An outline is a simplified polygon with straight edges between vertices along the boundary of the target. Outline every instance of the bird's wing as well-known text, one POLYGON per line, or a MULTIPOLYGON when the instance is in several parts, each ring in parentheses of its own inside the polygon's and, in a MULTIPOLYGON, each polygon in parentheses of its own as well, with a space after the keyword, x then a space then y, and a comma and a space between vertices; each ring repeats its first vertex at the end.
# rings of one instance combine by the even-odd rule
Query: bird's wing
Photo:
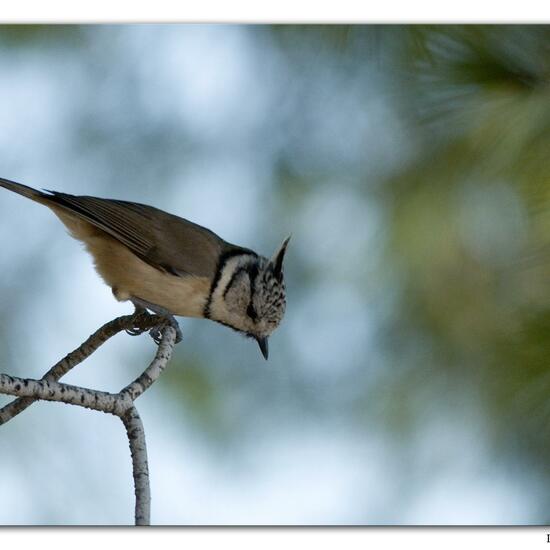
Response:
POLYGON ((156 268, 174 275, 183 276, 188 275, 214 278, 220 256, 229 249, 238 248, 225 242, 213 232, 189 221, 150 206, 130 202, 85 196, 75 196, 48 190, 50 201, 87 221, 110 235, 126 246, 141 259, 156 268))

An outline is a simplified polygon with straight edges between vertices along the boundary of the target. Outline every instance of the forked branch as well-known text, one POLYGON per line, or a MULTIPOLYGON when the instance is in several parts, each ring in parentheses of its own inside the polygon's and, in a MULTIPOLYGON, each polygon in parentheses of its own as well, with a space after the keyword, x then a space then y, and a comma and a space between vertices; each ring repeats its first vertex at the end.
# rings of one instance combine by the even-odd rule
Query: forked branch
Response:
POLYGON ((134 486, 136 498, 135 515, 135 525, 148 525, 150 521, 150 491, 147 454, 144 428, 133 402, 156 381, 170 360, 176 340, 176 331, 161 318, 142 311, 130 316, 119 317, 100 328, 80 346, 55 365, 39 380, 19 378, 0 373, 0 392, 18 397, 0 410, 0 425, 10 420, 37 400, 55 401, 87 408, 118 416, 125 426, 130 446, 133 469, 134 486), (94 352, 111 337, 124 330, 139 333, 158 326, 163 325, 161 329, 162 339, 153 360, 139 377, 116 394, 60 383, 59 379, 94 352))

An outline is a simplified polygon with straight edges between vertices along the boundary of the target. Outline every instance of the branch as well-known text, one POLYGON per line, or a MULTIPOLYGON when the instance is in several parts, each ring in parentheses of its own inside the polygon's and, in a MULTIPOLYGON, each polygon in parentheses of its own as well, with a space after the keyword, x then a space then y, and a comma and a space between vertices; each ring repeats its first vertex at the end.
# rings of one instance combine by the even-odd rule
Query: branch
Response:
POLYGON ((170 360, 176 340, 176 332, 171 326, 172 330, 168 331, 165 330, 162 334, 162 339, 154 359, 141 375, 119 393, 122 397, 127 395, 133 402, 152 385, 159 377, 170 360))
POLYGON ((0 373, 0 393, 33 398, 33 400, 42 400, 60 402, 120 416, 124 414, 133 403, 130 397, 111 393, 45 380, 24 379, 0 373))
MULTIPOLYGON (((69 372, 73 368, 92 354, 103 344, 109 339, 123 330, 128 330, 137 329, 141 331, 145 331, 159 324, 159 316, 141 312, 133 315, 123 316, 117 318, 105 324, 93 334, 81 345, 53 366, 42 378, 42 380, 56 381, 69 372)), ((0 409, 0 426, 29 407, 37 399, 31 398, 20 397, 0 409)))
POLYGON ((150 492, 147 453, 144 428, 137 410, 134 405, 134 401, 155 382, 163 371, 171 357, 176 339, 176 330, 161 318, 141 311, 131 316, 120 317, 103 326, 91 336, 80 346, 51 368, 41 380, 25 379, 0 373, 0 393, 18 396, 18 398, 0 410, 0 426, 21 412, 36 400, 56 401, 116 415, 121 419, 126 429, 132 458, 134 485, 136 499, 135 512, 135 525, 148 525, 150 521, 150 492), (57 382, 63 375, 90 355, 112 336, 123 330, 130 331, 131 334, 138 334, 160 325, 162 338, 153 360, 139 377, 116 394, 57 382))
POLYGON ((121 418, 126 430, 131 452, 133 471, 135 499, 135 525, 150 525, 150 511, 151 499, 149 477, 147 453, 144 428, 140 417, 136 408, 132 405, 121 418))

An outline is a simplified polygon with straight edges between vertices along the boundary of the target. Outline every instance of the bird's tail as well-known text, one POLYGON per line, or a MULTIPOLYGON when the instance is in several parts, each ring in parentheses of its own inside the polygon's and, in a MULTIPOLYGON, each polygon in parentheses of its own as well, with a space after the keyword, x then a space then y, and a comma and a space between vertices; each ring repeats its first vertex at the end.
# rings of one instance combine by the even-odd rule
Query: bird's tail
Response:
POLYGON ((0 177, 0 186, 33 200, 41 202, 41 201, 46 195, 40 191, 19 183, 0 177))

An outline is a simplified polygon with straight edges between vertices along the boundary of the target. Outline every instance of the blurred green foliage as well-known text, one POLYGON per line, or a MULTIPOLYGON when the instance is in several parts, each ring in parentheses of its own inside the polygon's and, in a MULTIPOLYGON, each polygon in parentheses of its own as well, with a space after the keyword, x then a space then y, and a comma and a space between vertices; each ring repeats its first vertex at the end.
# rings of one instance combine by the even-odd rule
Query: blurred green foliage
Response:
POLYGON ((432 370, 452 369, 453 384, 474 384, 489 415, 499 452, 528 453, 543 470, 550 459, 548 432, 549 332, 549 240, 547 198, 549 190, 548 153, 550 146, 550 30, 545 26, 440 26, 415 29, 412 44, 404 49, 404 62, 408 65, 406 109, 416 134, 424 140, 421 155, 386 186, 392 212, 390 256, 407 273, 403 290, 406 306, 394 328, 396 338, 402 338, 414 327, 421 327, 437 351, 432 370))
MULTIPOLYGON (((398 313, 386 327, 394 368, 404 371, 401 376, 389 375, 394 389, 385 396, 391 401, 381 418, 396 437, 414 433, 416 423, 422 421, 424 404, 410 398, 415 392, 428 393, 423 399, 433 402, 442 391, 464 390, 478 396, 478 404, 486 411, 497 455, 521 457, 544 471, 544 484, 550 483, 546 465, 550 460, 550 408, 548 401, 550 386, 549 268, 550 236, 548 200, 550 189, 550 28, 546 26, 442 25, 398 27, 389 26, 284 27, 273 30, 286 50, 294 50, 302 42, 322 44, 358 72, 363 61, 354 44, 370 44, 362 53, 386 62, 380 69, 391 82, 392 102, 406 122, 406 134, 415 153, 403 169, 382 183, 375 194, 389 211, 387 251, 383 272, 398 271, 400 284, 398 313), (426 352, 419 360, 410 352, 420 340, 426 352)), ((373 399, 367 387, 365 400, 373 399)))
POLYGON ((7 47, 17 48, 20 47, 26 48, 33 47, 43 48, 48 46, 77 47, 85 42, 84 26, 62 24, 52 25, 28 24, 7 25, 0 25, 0 43, 7 47))

